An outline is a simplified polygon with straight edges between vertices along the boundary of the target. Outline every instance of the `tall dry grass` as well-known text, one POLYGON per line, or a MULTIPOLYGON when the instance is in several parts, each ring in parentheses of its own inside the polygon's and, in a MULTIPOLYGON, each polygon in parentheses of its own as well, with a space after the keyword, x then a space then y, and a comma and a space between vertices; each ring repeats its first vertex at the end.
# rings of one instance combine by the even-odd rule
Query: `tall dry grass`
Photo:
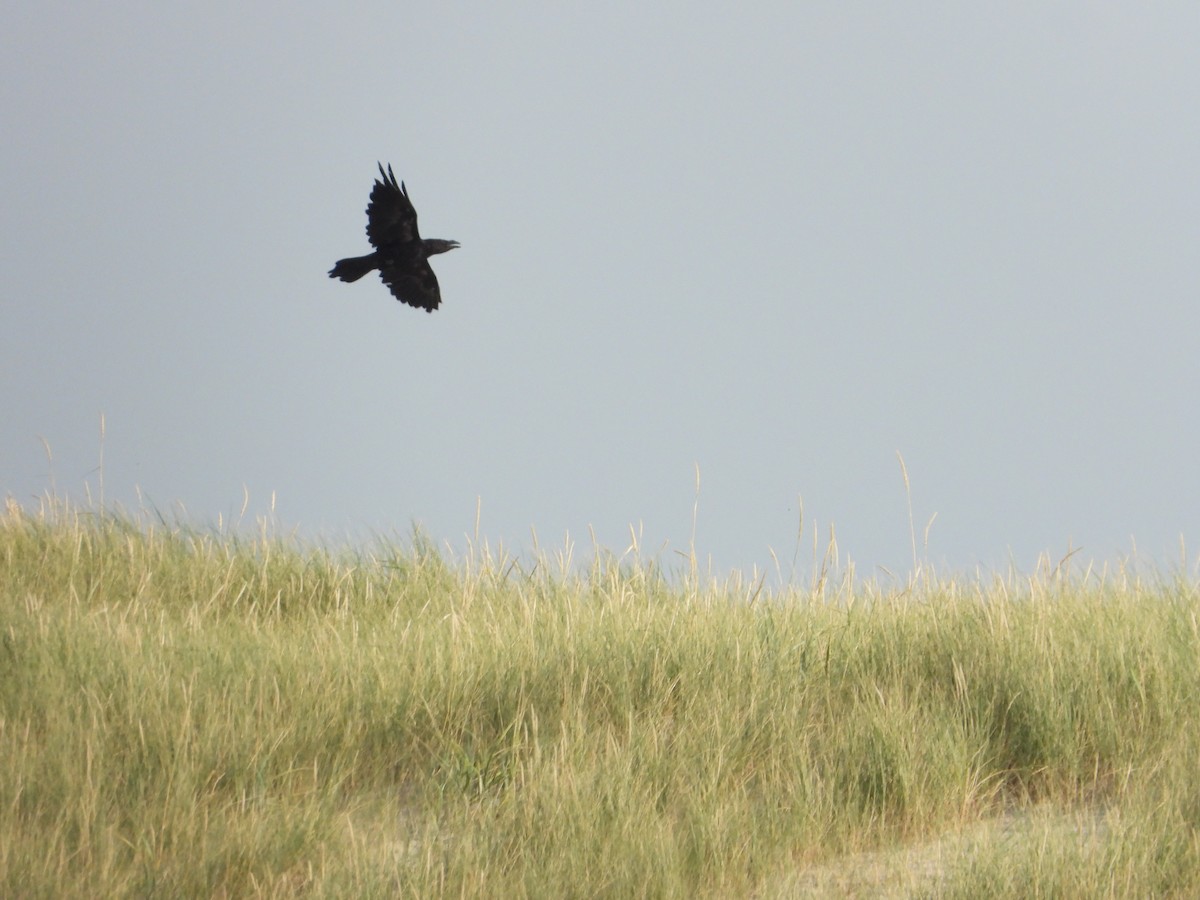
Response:
POLYGON ((48 502, 40 511, 9 504, 0 529, 0 892, 13 897, 766 896, 800 894, 983 896, 1190 896, 1200 892, 1200 709, 1200 592, 1188 578, 1064 575, 956 580, 923 576, 893 590, 868 585, 770 590, 753 581, 670 577, 652 562, 601 555, 580 570, 550 553, 524 560, 479 548, 456 560, 420 539, 345 552, 303 546, 264 533, 241 537, 48 502))

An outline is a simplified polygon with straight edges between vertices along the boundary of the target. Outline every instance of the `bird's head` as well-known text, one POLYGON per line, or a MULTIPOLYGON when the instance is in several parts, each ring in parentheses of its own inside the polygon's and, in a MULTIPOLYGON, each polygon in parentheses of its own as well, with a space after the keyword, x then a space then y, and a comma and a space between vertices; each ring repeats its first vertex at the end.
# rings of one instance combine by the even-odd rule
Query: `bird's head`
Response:
POLYGON ((460 247, 459 242, 454 240, 430 239, 425 239, 423 243, 426 254, 429 256, 446 252, 460 247))

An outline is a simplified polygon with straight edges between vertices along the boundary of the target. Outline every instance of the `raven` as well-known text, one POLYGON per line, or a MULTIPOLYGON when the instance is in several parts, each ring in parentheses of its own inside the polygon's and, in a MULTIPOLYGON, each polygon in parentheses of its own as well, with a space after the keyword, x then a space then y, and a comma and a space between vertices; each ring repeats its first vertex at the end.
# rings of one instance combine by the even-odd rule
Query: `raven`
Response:
POLYGON ((419 238, 416 213, 403 183, 398 184, 390 165, 385 173, 381 162, 379 168, 381 179, 376 179, 366 212, 368 219, 366 231, 370 243, 376 250, 371 254, 339 260, 329 272, 330 277, 353 283, 374 269, 379 269, 381 278, 396 299, 409 305, 431 312, 440 305, 440 293, 437 279, 428 261, 428 257, 460 247, 459 241, 419 238))

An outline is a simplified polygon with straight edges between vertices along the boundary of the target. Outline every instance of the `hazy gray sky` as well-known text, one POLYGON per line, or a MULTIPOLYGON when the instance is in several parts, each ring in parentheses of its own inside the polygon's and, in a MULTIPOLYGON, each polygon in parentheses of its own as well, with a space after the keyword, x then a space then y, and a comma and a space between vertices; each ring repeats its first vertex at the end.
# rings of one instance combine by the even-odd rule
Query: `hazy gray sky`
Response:
POLYGON ((806 517, 800 568, 810 565, 812 530, 836 526, 839 548, 863 574, 911 569, 908 512, 897 452, 906 460, 918 536, 932 516, 927 558, 950 568, 1033 566, 1040 553, 1113 560, 1133 551, 1169 564, 1200 541, 1200 55, 1200 3, 1120 3, 613 3, 588 9, 553 3, 205 3, 10 4, 0 34, 0 185, 4 285, 0 326, 0 491, 26 502, 51 489, 77 497, 97 488, 102 413, 105 499, 186 511, 199 524, 238 514, 246 487, 254 517, 276 496, 277 519, 307 535, 406 534, 413 523, 461 548, 482 498, 482 535, 516 550, 573 539, 620 551, 639 522, 646 554, 687 549, 700 467, 697 550, 720 570, 792 559, 801 496, 806 517), (458 239, 463 248, 435 260, 444 306, 432 316, 394 302, 375 276, 350 286, 325 277, 336 258, 366 252, 364 209, 379 159, 407 182, 425 236, 458 239))

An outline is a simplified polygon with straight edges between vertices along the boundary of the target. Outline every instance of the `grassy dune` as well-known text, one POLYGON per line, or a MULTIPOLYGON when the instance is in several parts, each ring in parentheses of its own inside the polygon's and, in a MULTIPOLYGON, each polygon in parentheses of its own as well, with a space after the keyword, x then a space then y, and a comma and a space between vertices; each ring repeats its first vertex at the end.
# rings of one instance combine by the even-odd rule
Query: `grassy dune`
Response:
POLYGON ((602 557, 581 573, 549 556, 524 562, 482 550, 454 561, 421 541, 338 554, 270 537, 240 538, 50 504, 36 512, 10 504, 0 521, 0 896, 25 897, 561 897, 830 896, 1063 897, 1200 896, 1200 591, 1190 579, 1100 577, 922 581, 891 592, 868 587, 770 592, 735 580, 665 579, 652 563, 602 557))

